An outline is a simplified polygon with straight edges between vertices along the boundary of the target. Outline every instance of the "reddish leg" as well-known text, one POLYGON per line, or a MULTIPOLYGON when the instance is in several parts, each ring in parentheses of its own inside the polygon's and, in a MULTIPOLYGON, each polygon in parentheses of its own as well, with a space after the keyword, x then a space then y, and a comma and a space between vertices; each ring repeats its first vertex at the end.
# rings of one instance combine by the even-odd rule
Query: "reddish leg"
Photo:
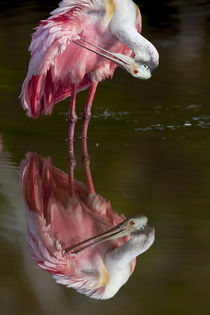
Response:
POLYGON ((70 196, 73 197, 75 196, 74 181, 74 169, 76 165, 76 160, 74 154, 74 149, 73 140, 68 139, 68 170, 69 188, 70 196))
POLYGON ((82 145, 83 163, 83 167, 86 179, 86 183, 88 188, 88 193, 91 194, 95 194, 95 191, 93 182, 89 165, 90 165, 90 160, 87 149, 87 145, 86 138, 83 138, 82 141, 82 145))
POLYGON ((88 126, 91 116, 91 108, 93 101, 96 90, 98 83, 99 82, 92 82, 90 86, 86 103, 84 108, 83 115, 83 121, 82 134, 82 138, 87 138, 87 132, 88 126))
POLYGON ((72 85, 72 91, 71 95, 70 104, 68 112, 68 124, 69 122, 68 129, 68 138, 69 140, 73 140, 74 138, 74 133, 75 125, 77 120, 77 116, 75 110, 76 103, 77 85, 72 85))

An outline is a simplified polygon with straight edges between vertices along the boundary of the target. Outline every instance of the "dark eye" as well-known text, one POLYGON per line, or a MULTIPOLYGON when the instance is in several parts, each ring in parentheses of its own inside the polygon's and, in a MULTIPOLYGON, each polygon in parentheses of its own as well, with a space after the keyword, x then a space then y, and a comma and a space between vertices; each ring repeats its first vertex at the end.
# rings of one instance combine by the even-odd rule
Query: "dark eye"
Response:
POLYGON ((134 70, 134 73, 137 74, 139 72, 136 68, 136 70, 134 70))
POLYGON ((148 65, 144 64, 143 63, 143 67, 147 70, 149 68, 148 65))

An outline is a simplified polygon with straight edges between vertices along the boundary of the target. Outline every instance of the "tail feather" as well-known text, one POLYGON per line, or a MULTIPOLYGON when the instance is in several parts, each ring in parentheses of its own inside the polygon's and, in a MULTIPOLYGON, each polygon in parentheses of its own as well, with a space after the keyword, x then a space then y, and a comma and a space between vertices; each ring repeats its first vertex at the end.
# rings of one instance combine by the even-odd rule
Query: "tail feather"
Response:
POLYGON ((51 72, 49 69, 46 74, 34 75, 28 79, 26 76, 22 89, 21 98, 23 107, 27 110, 27 115, 33 118, 37 118, 41 114, 49 115, 52 113, 55 102, 54 98, 55 94, 55 85, 52 80, 51 72))
MULTIPOLYGON (((46 74, 34 75, 30 78, 26 78, 23 85, 22 89, 21 98, 23 108, 27 110, 27 114, 29 117, 36 118, 42 114, 47 115, 51 115, 55 104, 71 95, 71 89, 72 91, 71 83, 70 79, 65 81, 60 79, 56 83, 52 76, 51 69, 49 69, 46 74)), ((84 90, 88 88, 91 82, 91 80, 87 74, 83 79, 78 86, 78 92, 84 90)))

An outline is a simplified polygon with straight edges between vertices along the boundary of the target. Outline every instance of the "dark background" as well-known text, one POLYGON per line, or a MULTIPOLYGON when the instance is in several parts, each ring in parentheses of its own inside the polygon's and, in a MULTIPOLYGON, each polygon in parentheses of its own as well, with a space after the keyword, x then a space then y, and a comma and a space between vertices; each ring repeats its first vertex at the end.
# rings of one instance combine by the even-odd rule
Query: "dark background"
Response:
MULTIPOLYGON (((157 47, 160 55, 160 65, 149 81, 136 80, 124 71, 117 69, 113 78, 100 83, 94 101, 88 136, 88 147, 91 163, 90 165, 96 192, 105 198, 109 199, 115 211, 130 217, 142 214, 146 215, 156 230, 156 240, 151 249, 137 259, 137 264, 134 274, 113 299, 106 301, 94 301, 63 286, 57 284, 50 275, 35 267, 25 239, 25 215, 19 176, 19 165, 29 151, 36 152, 45 157, 50 155, 54 166, 67 172, 67 113, 69 98, 56 105, 52 116, 43 116, 36 120, 27 118, 18 98, 27 69, 30 56, 28 50, 33 28, 38 25, 40 19, 48 18, 49 12, 57 7, 57 1, 0 1, 0 147, 4 147, 0 153, 0 279, 0 313, 10 315, 51 315, 64 314, 81 315, 85 314, 140 315, 209 315, 210 309, 209 291, 210 287, 210 112, 209 94, 210 90, 210 6, 209 1, 139 1, 143 19, 143 35, 157 47)), ((79 117, 76 127, 75 154, 77 161, 75 172, 75 178, 84 182, 84 175, 81 166, 81 115, 87 91, 79 93, 77 101, 77 113, 79 117)))

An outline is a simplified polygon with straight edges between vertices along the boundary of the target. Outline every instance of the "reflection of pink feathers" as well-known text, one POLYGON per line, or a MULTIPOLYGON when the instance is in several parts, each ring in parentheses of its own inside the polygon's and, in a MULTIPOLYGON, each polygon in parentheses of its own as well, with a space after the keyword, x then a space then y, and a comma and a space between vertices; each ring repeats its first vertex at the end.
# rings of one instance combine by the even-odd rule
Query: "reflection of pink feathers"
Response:
MULTIPOLYGON (((32 251, 34 259, 41 268, 53 274, 55 279, 60 283, 76 289, 80 292, 95 298, 103 298, 104 293, 107 281, 104 260, 106 254, 127 241, 130 237, 125 237, 114 240, 110 240, 98 245, 95 245, 84 250, 77 254, 64 253, 64 249, 69 246, 76 244, 86 239, 101 233, 123 221, 126 218, 117 214, 112 210, 110 202, 106 200, 98 194, 93 195, 89 195, 86 185, 78 181, 74 181, 75 196, 70 198, 68 176, 64 173, 53 166, 49 158, 44 159, 33 153, 29 153, 26 160, 22 162, 21 169, 21 176, 23 193, 26 207, 27 223, 27 237, 28 243, 32 251)), ((132 272, 135 267, 135 259, 132 260, 132 272)))
MULTIPOLYGON (((23 84, 22 91, 22 105, 26 109, 29 116, 35 118, 42 114, 51 114, 55 103, 71 95, 72 84, 77 84, 77 91, 83 90, 89 87, 92 82, 98 82, 113 75, 116 65, 112 62, 76 45, 71 41, 81 38, 85 39, 111 52, 115 52, 130 56, 132 55, 132 51, 111 34, 109 28, 110 18, 105 14, 107 7, 109 1, 83 0, 62 1, 60 7, 52 12, 52 16, 48 19, 41 22, 32 37, 32 41, 29 49, 32 55, 30 62, 27 76, 23 84), (98 11, 103 15, 97 14, 97 18, 94 12, 98 11)), ((137 22, 137 30, 141 33, 141 17, 140 13, 137 22)))

